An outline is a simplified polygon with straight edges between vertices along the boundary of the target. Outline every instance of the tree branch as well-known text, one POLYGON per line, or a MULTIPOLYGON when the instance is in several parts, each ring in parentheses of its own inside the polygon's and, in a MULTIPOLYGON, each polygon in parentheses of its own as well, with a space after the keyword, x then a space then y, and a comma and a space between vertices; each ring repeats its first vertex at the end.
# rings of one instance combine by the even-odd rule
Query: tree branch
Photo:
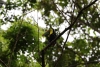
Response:
POLYGON ((82 63, 77 63, 69 66, 69 67, 73 67, 79 65, 86 65, 86 67, 88 67, 89 64, 98 64, 100 62, 98 61, 90 61, 82 63))
MULTIPOLYGON (((94 0, 94 1, 82 9, 81 9, 76 18, 73 22, 69 27, 65 28, 65 30, 60 33, 54 40, 52 40, 50 44, 46 46, 42 51, 41 49, 42 57, 42 67, 46 67, 45 66, 44 63, 45 65, 44 60, 44 55, 45 51, 50 47, 54 45, 52 44, 66 32, 66 31, 71 29, 75 24, 78 19, 82 14, 84 10, 88 8, 96 2, 98 0, 94 0)), ((75 54, 76 54, 76 53, 75 52, 75 54)))
POLYGON ((43 51, 47 50, 48 48, 52 46, 55 41, 59 38, 68 30, 72 28, 78 19, 82 14, 84 10, 88 8, 92 5, 97 1, 99 0, 94 0, 94 1, 82 9, 81 9, 76 18, 73 22, 69 27, 65 28, 65 30, 60 33, 54 40, 51 40, 53 41, 42 50, 43 51))
POLYGON ((8 67, 6 63, 0 59, 0 61, 6 66, 4 67, 8 67))
MULTIPOLYGON (((61 54, 58 58, 58 59, 55 64, 54 67, 56 67, 57 63, 61 58, 63 53, 64 53, 63 48, 62 49, 62 53, 61 54)), ((65 41, 63 47, 65 46, 67 41, 68 41, 68 39, 71 29, 70 29, 67 36, 65 41)))

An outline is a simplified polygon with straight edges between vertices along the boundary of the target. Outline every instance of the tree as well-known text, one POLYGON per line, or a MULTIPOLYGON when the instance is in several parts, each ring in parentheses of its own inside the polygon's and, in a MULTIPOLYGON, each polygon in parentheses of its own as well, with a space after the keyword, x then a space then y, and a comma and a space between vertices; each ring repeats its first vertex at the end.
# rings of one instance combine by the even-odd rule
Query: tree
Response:
POLYGON ((1 55, 0 56, 0 63, 2 67, 6 66, 7 67, 31 67, 35 66, 40 67, 95 67, 99 67, 99 61, 100 55, 99 57, 100 49, 100 43, 99 32, 100 34, 99 28, 100 30, 99 21, 99 1, 97 0, 92 0, 94 1, 88 0, 82 0, 84 1, 76 0, 78 1, 70 0, 69 1, 61 0, 56 1, 50 0, 24 0, 20 1, 20 0, 15 1, 11 1, 7 0, 6 4, 0 9, 2 9, 0 14, 2 17, 0 20, 0 25, 6 24, 8 22, 12 23, 9 29, 5 31, 1 29, 0 39, 0 45, 3 45, 0 48, 1 55), (43 22, 44 21, 48 29, 50 29, 48 27, 50 26, 54 29, 55 29, 56 36, 54 40, 53 40, 49 43, 45 43, 49 40, 47 39, 46 38, 45 42, 41 42, 42 36, 45 32, 42 28, 37 25, 42 22, 36 21, 34 17, 32 18, 30 17, 26 18, 26 17, 30 12, 34 12, 35 10, 39 13, 41 14, 41 17, 36 20, 40 20, 42 18, 43 22), (18 15, 10 13, 11 10, 15 10, 18 9, 20 10, 20 14, 18 15), (61 25, 66 28, 62 31, 60 31, 61 27, 61 25), (65 35, 64 37, 61 35, 65 35), (26 55, 24 54, 29 53, 26 55), (33 24, 31 23, 32 21, 33 23, 33 24), (55 44, 55 45, 53 44, 54 42, 55 44), (71 36, 71 40, 70 38, 71 36))

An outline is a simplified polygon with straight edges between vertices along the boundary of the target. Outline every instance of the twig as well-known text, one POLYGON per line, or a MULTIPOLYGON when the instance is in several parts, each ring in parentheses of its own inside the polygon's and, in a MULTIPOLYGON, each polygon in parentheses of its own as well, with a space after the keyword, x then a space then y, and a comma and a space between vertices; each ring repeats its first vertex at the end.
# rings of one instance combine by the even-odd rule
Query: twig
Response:
POLYGON ((58 11, 59 11, 68 23, 70 26, 70 23, 67 19, 64 14, 60 9, 59 9, 60 8, 55 5, 58 9, 58 11))
MULTIPOLYGON (((69 67, 73 67, 79 65, 85 65, 89 64, 87 65, 92 64, 95 64, 100 63, 99 61, 90 61, 82 63, 78 63, 68 66, 69 67)), ((85 66, 87 67, 89 66, 85 66)))
POLYGON ((6 66, 4 67, 8 67, 6 63, 0 59, 0 61, 6 66))
MULTIPOLYGON (((19 36, 20 32, 20 30, 19 30, 17 34, 16 35, 15 41, 16 40, 13 48, 11 52, 11 53, 8 63, 8 67, 10 67, 10 66, 12 59, 13 54, 16 47, 17 43, 20 38, 19 36)), ((21 21, 19 28, 20 29, 21 27, 22 23, 21 21)), ((22 20, 23 22, 23 19, 22 20)))
MULTIPOLYGON (((55 64, 54 67, 56 67, 57 63, 60 59, 61 58, 64 51, 63 52, 63 48, 62 48, 62 52, 55 64)), ((68 39, 71 29, 70 29, 68 33, 67 37, 64 43, 63 47, 65 46, 67 41, 68 41, 68 39)))
POLYGON ((38 10, 37 13, 37 21, 38 33, 38 53, 40 51, 39 48, 39 31, 38 20, 38 10))

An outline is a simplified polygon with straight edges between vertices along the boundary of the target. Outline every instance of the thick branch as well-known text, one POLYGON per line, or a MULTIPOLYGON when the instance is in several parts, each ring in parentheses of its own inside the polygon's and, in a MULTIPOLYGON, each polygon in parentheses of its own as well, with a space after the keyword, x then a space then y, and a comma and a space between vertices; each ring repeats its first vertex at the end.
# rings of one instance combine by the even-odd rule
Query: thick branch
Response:
POLYGON ((84 10, 88 8, 92 5, 97 1, 99 0, 94 0, 94 1, 85 7, 81 10, 80 11, 77 16, 75 20, 73 22, 69 27, 65 28, 65 30, 60 33, 50 44, 45 47, 42 51, 44 51, 53 45, 54 42, 59 38, 68 30, 72 28, 78 19, 82 14, 84 10))
POLYGON ((45 67, 45 61, 44 56, 44 52, 43 50, 41 54, 42 56, 42 67, 45 67))

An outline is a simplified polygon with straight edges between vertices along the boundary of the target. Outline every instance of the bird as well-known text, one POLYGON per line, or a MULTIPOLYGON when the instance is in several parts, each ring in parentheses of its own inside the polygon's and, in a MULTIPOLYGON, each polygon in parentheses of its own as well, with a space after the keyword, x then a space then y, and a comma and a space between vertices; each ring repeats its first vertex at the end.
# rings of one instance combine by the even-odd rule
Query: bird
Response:
POLYGON ((52 42, 51 41, 55 39, 56 38, 56 34, 55 30, 51 27, 50 26, 49 30, 48 30, 42 35, 45 36, 48 42, 48 44, 52 42))

